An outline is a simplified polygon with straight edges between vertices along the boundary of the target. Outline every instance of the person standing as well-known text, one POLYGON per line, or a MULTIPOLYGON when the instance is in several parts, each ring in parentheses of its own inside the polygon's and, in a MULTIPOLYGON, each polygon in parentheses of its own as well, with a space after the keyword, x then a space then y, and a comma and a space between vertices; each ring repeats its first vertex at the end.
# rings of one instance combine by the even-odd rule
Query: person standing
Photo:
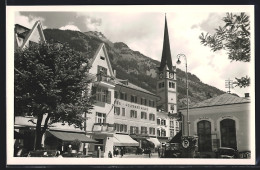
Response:
POLYGON ((112 158, 112 154, 111 151, 109 151, 108 156, 108 158, 112 158))
POLYGON ((121 147, 120 151, 121 157, 123 157, 124 151, 123 152, 123 147, 121 147))
POLYGON ((160 147, 158 147, 158 156, 160 159, 160 147))

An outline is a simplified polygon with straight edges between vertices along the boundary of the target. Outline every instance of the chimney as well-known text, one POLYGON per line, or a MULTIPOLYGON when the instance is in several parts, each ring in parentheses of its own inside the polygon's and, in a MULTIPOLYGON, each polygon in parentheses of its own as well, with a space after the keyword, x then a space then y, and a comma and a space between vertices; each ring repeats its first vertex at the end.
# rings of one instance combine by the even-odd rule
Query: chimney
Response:
POLYGON ((249 93, 245 93, 245 98, 249 98, 249 96, 250 98, 249 93))
POLYGON ((114 76, 116 79, 116 70, 114 70, 114 76))

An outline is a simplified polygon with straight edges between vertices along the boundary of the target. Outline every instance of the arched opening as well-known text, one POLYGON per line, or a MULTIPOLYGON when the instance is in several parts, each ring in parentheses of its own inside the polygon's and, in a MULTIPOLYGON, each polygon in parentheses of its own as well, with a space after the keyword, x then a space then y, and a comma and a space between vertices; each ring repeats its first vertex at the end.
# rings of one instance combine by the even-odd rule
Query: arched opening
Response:
POLYGON ((198 148, 200 152, 208 152, 212 151, 212 147, 211 130, 211 122, 210 122, 206 120, 202 120, 197 123, 198 142, 198 148))
POLYGON ((224 147, 229 147, 235 149, 237 149, 236 132, 236 128, 235 121, 231 119, 225 119, 220 122, 221 139, 221 146, 224 147))

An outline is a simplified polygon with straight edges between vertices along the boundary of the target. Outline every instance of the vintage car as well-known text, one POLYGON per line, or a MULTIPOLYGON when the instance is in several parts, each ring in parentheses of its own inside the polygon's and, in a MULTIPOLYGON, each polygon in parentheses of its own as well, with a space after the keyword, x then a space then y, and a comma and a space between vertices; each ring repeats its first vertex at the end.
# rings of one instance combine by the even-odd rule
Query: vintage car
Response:
POLYGON ((239 158, 239 154, 238 151, 232 148, 225 147, 221 147, 219 148, 215 151, 216 155, 216 158, 239 158))

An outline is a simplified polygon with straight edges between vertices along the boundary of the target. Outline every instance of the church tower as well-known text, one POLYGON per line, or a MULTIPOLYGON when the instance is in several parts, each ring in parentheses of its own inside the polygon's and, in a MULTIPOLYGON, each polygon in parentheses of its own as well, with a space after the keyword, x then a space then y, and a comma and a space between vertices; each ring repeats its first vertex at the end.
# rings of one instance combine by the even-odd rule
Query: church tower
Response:
POLYGON ((177 94, 176 88, 177 90, 176 71, 176 67, 172 65, 172 61, 171 54, 169 38, 166 15, 165 17, 165 25, 164 34, 163 47, 161 60, 160 67, 158 67, 157 82, 157 95, 160 99, 157 103, 158 110, 159 109, 164 112, 172 114, 177 113, 177 97, 176 92, 177 94))

